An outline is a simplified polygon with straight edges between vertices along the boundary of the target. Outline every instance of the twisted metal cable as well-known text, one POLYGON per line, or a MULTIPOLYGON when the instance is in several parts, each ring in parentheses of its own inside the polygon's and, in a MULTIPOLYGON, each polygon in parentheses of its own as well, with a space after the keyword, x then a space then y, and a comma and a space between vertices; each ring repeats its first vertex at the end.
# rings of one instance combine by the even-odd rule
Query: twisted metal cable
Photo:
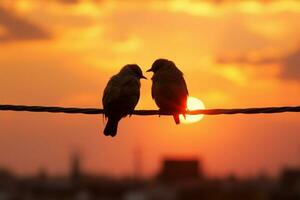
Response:
MULTIPOLYGON (((272 107, 250 108, 226 109, 208 109, 188 111, 184 114, 195 115, 203 114, 208 115, 235 114, 269 114, 273 113, 294 112, 300 112, 300 106, 286 106, 282 107, 272 107)), ((104 113, 103 109, 93 108, 86 108, 60 107, 38 106, 16 105, 0 105, 0 110, 7 111, 17 111, 40 112, 60 113, 77 114, 102 114, 104 113)), ((131 114, 136 115, 140 115, 144 116, 151 115, 171 115, 175 113, 171 112, 162 112, 158 110, 136 110, 131 114)))

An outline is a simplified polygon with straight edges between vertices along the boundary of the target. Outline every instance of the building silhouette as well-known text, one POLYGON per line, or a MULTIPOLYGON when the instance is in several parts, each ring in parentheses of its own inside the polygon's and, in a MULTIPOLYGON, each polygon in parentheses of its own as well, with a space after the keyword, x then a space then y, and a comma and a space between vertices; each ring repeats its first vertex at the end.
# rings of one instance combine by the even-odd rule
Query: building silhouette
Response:
POLYGON ((81 164, 81 158, 79 153, 77 152, 76 152, 71 155, 70 164, 70 180, 73 182, 78 182, 80 181, 82 177, 81 164))
POLYGON ((171 158, 167 158, 162 161, 162 168, 158 175, 158 179, 166 182, 181 181, 198 180, 202 178, 203 176, 202 167, 201 162, 197 159, 185 159, 171 158))

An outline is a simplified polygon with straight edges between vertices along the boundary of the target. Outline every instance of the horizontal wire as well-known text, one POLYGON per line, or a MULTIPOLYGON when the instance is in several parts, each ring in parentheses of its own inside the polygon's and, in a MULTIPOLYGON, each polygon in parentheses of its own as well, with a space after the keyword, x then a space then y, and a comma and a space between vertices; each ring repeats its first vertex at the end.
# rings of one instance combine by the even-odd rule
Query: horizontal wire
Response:
MULTIPOLYGON (((190 111, 186 111, 185 114, 194 115, 204 114, 205 115, 210 115, 233 114, 269 114, 273 113, 294 112, 300 112, 300 106, 286 106, 282 107, 272 107, 250 108, 224 109, 203 109, 190 111)), ((105 110, 96 108, 85 108, 63 107, 37 106, 19 105, 0 105, 0 110, 7 111, 16 111, 39 112, 61 113, 74 114, 103 114, 105 110)), ((156 110, 136 110, 131 114, 145 116, 150 115, 173 115, 179 112, 167 112, 156 110)))

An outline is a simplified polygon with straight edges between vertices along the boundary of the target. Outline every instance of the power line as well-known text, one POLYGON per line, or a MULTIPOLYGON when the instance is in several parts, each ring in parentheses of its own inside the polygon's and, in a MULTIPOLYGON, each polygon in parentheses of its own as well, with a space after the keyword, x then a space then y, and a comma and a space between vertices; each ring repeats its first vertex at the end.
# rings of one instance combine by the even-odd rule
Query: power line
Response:
MULTIPOLYGON (((186 114, 195 115, 201 114, 210 115, 233 114, 269 114, 273 113, 294 112, 300 112, 300 106, 285 106, 283 107, 272 107, 250 108, 224 109, 208 109, 188 111, 187 110, 186 114)), ((102 114, 104 113, 103 109, 91 108, 85 108, 63 107, 37 106, 16 105, 0 105, 0 110, 7 111, 16 111, 39 112, 61 113, 74 114, 102 114)), ((175 113, 171 112, 161 112, 158 110, 136 110, 131 114, 145 116, 150 115, 171 115, 175 113)))

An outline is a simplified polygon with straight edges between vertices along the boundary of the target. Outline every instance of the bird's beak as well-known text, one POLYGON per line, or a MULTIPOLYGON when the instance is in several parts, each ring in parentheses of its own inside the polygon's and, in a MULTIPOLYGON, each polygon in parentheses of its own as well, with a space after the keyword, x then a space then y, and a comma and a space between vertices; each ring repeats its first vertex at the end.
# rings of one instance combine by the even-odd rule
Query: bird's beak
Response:
POLYGON ((147 81, 147 78, 143 75, 142 74, 141 79, 146 79, 147 81))
POLYGON ((153 71, 151 67, 150 69, 149 69, 145 72, 149 72, 153 71))

